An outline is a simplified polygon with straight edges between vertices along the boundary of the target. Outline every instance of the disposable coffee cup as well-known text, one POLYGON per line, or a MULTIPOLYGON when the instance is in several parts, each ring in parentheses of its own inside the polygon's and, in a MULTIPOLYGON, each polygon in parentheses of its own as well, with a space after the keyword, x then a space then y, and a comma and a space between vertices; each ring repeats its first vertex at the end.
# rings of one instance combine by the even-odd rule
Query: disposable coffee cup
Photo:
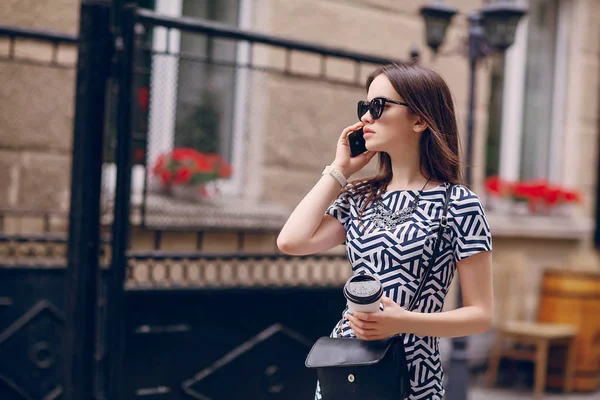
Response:
POLYGON ((383 287, 377 276, 366 274, 361 275, 355 275, 348 279, 343 290, 345 296, 347 300, 347 304, 350 311, 369 312, 377 312, 380 308, 380 300, 383 294, 383 287))

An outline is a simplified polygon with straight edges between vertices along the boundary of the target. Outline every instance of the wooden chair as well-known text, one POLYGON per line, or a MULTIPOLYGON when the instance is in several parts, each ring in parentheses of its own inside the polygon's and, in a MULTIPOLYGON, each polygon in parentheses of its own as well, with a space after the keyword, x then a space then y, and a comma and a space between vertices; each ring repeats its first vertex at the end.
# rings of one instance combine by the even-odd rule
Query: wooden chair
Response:
POLYGON ((487 383, 490 388, 496 384, 499 364, 502 358, 533 361, 535 368, 535 383, 534 394, 537 399, 541 399, 545 391, 549 351, 552 346, 566 346, 566 363, 564 373, 564 383, 563 388, 565 392, 571 392, 575 365, 574 341, 579 329, 573 325, 553 324, 524 321, 524 317, 526 285, 524 282, 525 256, 517 254, 503 257, 499 255, 494 262, 494 275, 496 299, 494 307, 498 310, 495 316, 498 321, 492 348, 487 374, 487 383))

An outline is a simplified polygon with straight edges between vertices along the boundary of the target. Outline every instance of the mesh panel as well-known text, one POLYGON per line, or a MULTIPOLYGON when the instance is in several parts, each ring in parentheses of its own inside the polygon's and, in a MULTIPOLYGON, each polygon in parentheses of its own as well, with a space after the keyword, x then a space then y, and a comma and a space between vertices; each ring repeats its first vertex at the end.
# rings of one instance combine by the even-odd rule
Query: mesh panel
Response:
POLYGON ((271 163, 306 169, 330 160, 336 135, 323 138, 318 126, 333 133, 356 120, 355 109, 356 99, 363 94, 363 83, 366 75, 375 66, 267 46, 214 38, 158 28, 140 30, 135 93, 141 93, 136 121, 143 127, 142 119, 147 122, 145 154, 145 181, 141 214, 145 225, 154 228, 188 228, 279 229, 289 212, 282 206, 261 202, 268 190, 264 189, 264 167, 271 163), (301 148, 308 157, 297 158, 293 152, 301 148), (318 125, 310 126, 307 121, 319 121, 318 125))

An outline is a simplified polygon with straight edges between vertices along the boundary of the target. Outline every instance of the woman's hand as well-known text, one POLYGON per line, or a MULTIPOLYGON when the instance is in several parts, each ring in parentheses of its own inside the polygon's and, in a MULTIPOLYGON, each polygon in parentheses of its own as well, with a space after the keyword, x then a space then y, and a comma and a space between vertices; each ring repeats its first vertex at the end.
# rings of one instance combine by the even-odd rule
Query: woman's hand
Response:
POLYGON ((388 297, 383 296, 380 300, 384 307, 382 311, 373 313, 353 312, 348 312, 343 316, 349 320, 349 324, 358 338, 365 340, 378 340, 408 331, 404 328, 406 317, 409 313, 388 297))
POLYGON ((359 122, 344 129, 338 141, 335 159, 331 165, 337 169, 348 179, 355 173, 361 170, 366 165, 367 165, 377 152, 368 151, 355 157, 350 157, 350 149, 347 138, 348 134, 363 127, 365 123, 359 122))

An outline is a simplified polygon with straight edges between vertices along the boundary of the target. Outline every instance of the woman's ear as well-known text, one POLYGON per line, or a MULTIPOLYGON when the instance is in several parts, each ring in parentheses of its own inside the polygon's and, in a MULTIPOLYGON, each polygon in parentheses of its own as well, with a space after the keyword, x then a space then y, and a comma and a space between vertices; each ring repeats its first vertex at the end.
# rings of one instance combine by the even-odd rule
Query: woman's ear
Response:
POLYGON ((413 131, 417 133, 421 133, 427 129, 427 124, 420 116, 416 116, 415 119, 413 126, 413 131))

